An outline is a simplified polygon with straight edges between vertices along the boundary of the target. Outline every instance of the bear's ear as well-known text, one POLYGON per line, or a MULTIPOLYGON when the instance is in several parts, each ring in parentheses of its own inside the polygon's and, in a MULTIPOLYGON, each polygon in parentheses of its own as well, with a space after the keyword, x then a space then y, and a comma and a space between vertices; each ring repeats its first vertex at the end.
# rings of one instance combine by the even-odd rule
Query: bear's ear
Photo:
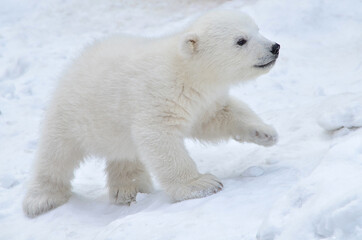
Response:
POLYGON ((194 33, 188 33, 184 35, 183 38, 181 45, 181 51, 184 55, 191 56, 197 53, 199 45, 199 37, 194 33))

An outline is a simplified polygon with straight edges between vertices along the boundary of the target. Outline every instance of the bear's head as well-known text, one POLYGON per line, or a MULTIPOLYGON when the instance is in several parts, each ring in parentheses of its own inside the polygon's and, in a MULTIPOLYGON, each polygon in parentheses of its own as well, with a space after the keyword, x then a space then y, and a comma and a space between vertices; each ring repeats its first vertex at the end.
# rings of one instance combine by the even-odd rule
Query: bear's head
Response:
POLYGON ((279 54, 280 45, 267 39, 260 34, 257 26, 249 16, 241 12, 230 10, 217 10, 209 13, 201 17, 193 23, 182 37, 181 51, 186 58, 188 62, 200 71, 208 72, 220 80, 225 81, 232 82, 251 79, 268 72, 273 66, 279 54))

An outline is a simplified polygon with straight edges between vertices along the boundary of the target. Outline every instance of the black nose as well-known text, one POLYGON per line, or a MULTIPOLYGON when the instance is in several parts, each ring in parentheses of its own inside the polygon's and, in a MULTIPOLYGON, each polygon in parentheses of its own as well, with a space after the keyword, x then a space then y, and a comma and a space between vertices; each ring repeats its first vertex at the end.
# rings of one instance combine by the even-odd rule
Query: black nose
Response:
POLYGON ((271 53, 275 54, 275 55, 279 54, 280 45, 277 43, 275 43, 272 47, 271 53))

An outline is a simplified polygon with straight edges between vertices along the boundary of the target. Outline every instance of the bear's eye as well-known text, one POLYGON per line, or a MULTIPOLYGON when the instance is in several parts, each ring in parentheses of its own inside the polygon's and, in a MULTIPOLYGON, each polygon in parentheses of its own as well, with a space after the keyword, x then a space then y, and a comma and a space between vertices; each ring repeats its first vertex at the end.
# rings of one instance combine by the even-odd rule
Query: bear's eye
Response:
POLYGON ((242 38, 237 41, 237 45, 241 46, 245 44, 247 41, 246 39, 242 38))

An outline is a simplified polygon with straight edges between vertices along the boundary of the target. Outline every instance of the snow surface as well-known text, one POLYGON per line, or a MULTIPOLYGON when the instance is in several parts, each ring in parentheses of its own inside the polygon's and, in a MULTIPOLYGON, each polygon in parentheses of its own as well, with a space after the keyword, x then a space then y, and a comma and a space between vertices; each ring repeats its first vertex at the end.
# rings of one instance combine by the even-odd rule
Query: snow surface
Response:
POLYGON ((97 0, 0 0, 0 240, 51 239, 131 239, 162 239, 291 240, 358 240, 362 239, 362 23, 362 2, 358 0, 294 0, 230 0, 171 1, 153 0, 97 0), (28 219, 22 214, 21 204, 38 141, 41 120, 59 74, 86 45, 97 39, 121 32, 146 36, 157 36, 171 33, 179 29, 196 16, 215 7, 238 9, 245 11, 254 17, 264 35, 281 44, 281 55, 274 69, 267 75, 233 89, 231 93, 246 102, 268 122, 274 125, 280 134, 280 141, 275 147, 265 148, 250 144, 242 144, 232 141, 213 146, 187 141, 187 147, 202 172, 210 172, 222 179, 225 187, 220 193, 203 199, 190 200, 173 204, 162 191, 158 190, 151 194, 140 194, 131 206, 117 206, 109 203, 105 186, 104 163, 99 159, 89 159, 77 172, 73 184, 73 195, 68 203, 35 219, 28 219))

